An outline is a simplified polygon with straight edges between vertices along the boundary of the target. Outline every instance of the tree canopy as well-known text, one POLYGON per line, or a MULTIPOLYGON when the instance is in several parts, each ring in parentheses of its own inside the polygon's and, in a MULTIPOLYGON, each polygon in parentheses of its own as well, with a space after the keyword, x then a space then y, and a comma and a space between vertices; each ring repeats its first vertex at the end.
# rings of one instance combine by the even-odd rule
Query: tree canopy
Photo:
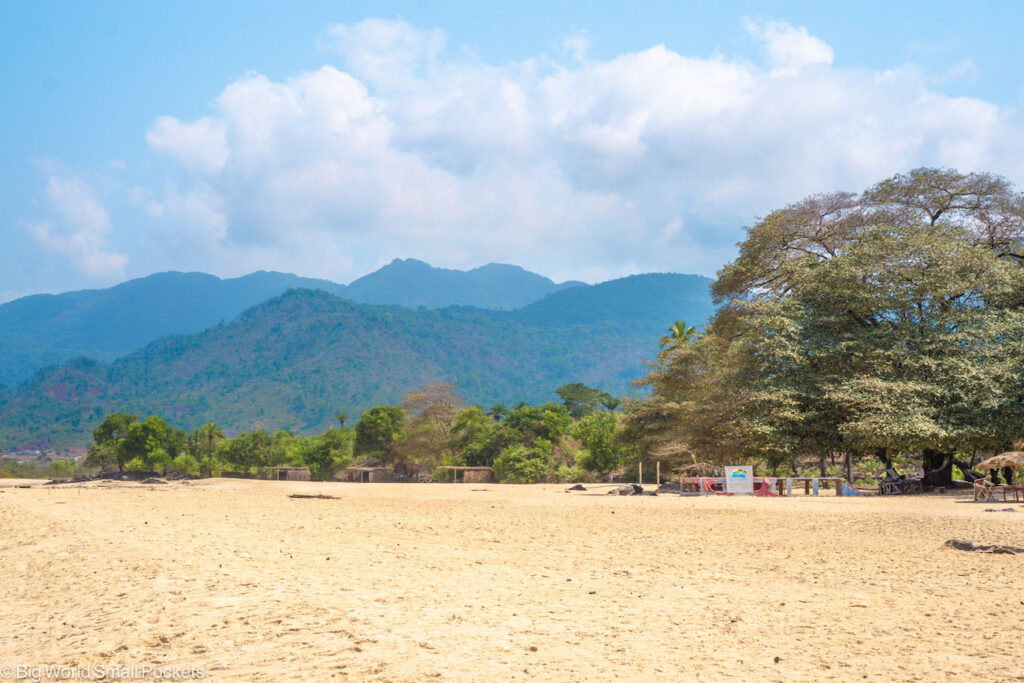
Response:
POLYGON ((876 454, 885 460, 891 452, 918 452, 933 484, 949 480, 954 453, 1004 446, 1021 435, 1024 422, 1024 269, 1024 199, 1004 179, 988 174, 961 174, 951 170, 919 169, 882 181, 859 195, 848 193, 818 194, 772 213, 748 229, 737 259, 720 270, 712 289, 720 308, 705 333, 684 343, 667 345, 642 383, 651 389, 649 397, 631 404, 626 430, 649 449, 717 460, 728 456, 764 460, 771 468, 792 457, 835 451, 876 454))

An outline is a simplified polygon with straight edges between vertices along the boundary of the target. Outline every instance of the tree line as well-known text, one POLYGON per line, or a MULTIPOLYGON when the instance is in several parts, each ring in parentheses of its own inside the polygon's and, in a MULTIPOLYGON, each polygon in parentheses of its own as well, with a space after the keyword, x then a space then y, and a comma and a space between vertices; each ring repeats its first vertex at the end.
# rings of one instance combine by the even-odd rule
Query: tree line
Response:
POLYGON ((253 475, 266 466, 308 466, 314 479, 331 479, 351 464, 391 467, 398 475, 412 478, 431 474, 438 465, 491 466, 500 482, 529 483, 570 478, 583 479, 603 476, 621 466, 630 450, 619 438, 619 399, 580 383, 561 386, 555 392, 563 400, 539 405, 493 405, 488 409, 464 404, 453 385, 438 382, 404 395, 400 404, 373 406, 353 425, 346 425, 350 416, 343 411, 337 414, 338 425, 316 435, 297 435, 281 429, 272 434, 260 429, 228 438, 216 423, 207 423, 192 432, 176 429, 156 414, 140 420, 136 414, 109 413, 93 432, 93 442, 84 463, 88 467, 161 473, 176 472, 192 476, 231 473, 253 475))

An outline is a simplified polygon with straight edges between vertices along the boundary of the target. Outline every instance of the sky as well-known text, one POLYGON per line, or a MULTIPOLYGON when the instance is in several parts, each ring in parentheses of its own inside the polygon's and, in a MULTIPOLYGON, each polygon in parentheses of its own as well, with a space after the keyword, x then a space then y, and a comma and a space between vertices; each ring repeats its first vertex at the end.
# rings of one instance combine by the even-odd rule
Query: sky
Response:
POLYGON ((415 257, 441 267, 468 269, 492 262, 513 263, 555 279, 595 282, 639 272, 713 273, 733 257, 746 227, 771 211, 815 192, 860 189, 920 165, 999 173, 1024 189, 1024 44, 1016 34, 1024 22, 1024 3, 977 0, 973 2, 557 2, 543 3, 195 1, 0 2, 0 241, 0 302, 33 293, 102 287, 163 270, 202 271, 225 277, 271 269, 346 283, 397 258, 415 257))

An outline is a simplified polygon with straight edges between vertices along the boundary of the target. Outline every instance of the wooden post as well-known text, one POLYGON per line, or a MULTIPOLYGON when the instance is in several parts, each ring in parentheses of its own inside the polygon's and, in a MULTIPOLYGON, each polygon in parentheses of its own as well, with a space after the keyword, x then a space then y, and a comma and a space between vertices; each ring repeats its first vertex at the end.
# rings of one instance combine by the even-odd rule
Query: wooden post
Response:
POLYGON ((643 483, 642 478, 642 461, 638 463, 639 469, 639 474, 638 479, 639 479, 638 483, 642 486, 643 483))
POLYGON ((843 483, 844 483, 842 479, 835 479, 836 489, 836 496, 842 497, 844 495, 843 490, 843 483))
POLYGON ((656 486, 660 487, 660 461, 657 461, 656 466, 656 486))

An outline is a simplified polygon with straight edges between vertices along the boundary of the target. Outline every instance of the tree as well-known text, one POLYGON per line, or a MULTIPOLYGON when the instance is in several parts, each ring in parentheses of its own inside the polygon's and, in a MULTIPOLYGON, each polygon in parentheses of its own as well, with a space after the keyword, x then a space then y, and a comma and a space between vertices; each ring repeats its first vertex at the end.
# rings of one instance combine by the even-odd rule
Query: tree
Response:
POLYGON ((517 436, 511 429, 494 421, 490 416, 492 412, 484 413, 481 408, 474 406, 461 411, 457 416, 450 443, 456 457, 462 464, 472 466, 492 466, 494 461, 503 450, 516 441, 517 436))
POLYGON ((578 419, 598 409, 603 405, 607 406, 615 400, 605 392, 589 387, 582 383, 572 383, 560 387, 554 392, 562 398, 565 408, 572 417, 578 419))
POLYGON ((527 446, 523 444, 515 444, 504 449, 494 462, 494 473, 498 481, 504 483, 523 484, 536 483, 544 480, 549 470, 552 448, 550 443, 542 439, 538 439, 533 446, 527 446))
POLYGON ((337 413, 336 418, 338 420, 340 428, 344 428, 345 422, 348 420, 349 416, 346 412, 342 410, 337 413))
POLYGON ((920 453, 928 484, 949 484, 955 453, 1000 447, 1022 433, 1024 285, 1020 244, 1024 235, 1024 199, 997 176, 921 168, 879 183, 859 196, 848 193, 816 195, 774 212, 748 230, 737 259, 723 268, 712 288, 720 308, 705 333, 686 345, 668 346, 643 382, 652 389, 650 397, 630 405, 627 432, 640 441, 660 433, 663 442, 702 456, 723 452, 766 462, 771 469, 794 457, 835 452, 876 455, 884 462, 899 451, 920 453), (643 431, 652 422, 659 429, 643 431))
POLYGON ((353 445, 351 431, 332 427, 322 434, 299 441, 302 463, 310 468, 312 476, 317 479, 328 479, 338 470, 351 464, 351 457, 353 445))
POLYGON ((539 438, 553 444, 559 442, 566 433, 573 420, 565 406, 554 403, 547 403, 539 406, 522 405, 512 410, 504 423, 517 437, 524 444, 531 445, 539 438))
POLYGON ((394 446, 401 434, 405 419, 405 415, 400 407, 392 405, 379 405, 371 408, 363 414, 356 426, 355 454, 359 455, 368 456, 387 462, 394 446))
POLYGON ((595 412, 582 418, 572 430, 573 437, 579 440, 585 450, 577 462, 587 471, 602 474, 607 474, 622 464, 622 450, 616 439, 618 430, 615 416, 607 412, 595 412))
POLYGON ((505 417, 509 414, 509 409, 502 403, 495 403, 488 409, 487 414, 489 416, 496 422, 502 422, 505 417))
POLYGON ((199 429, 197 435, 198 442, 207 445, 207 467, 208 471, 212 476, 213 464, 214 444, 225 438, 224 434, 216 422, 209 422, 202 425, 199 429))
POLYGON ((106 467, 117 464, 119 471, 123 471, 125 464, 131 459, 121 445, 128 434, 131 425, 139 423, 136 415, 125 413, 111 413, 106 416, 93 432, 94 444, 90 449, 84 464, 88 466, 106 467))
POLYGON ((401 439, 395 444, 394 457, 396 464, 407 472, 436 467, 454 455, 452 440, 460 409, 466 404, 455 394, 456 387, 446 383, 434 383, 424 386, 420 391, 404 394, 401 407, 406 416, 401 439))
POLYGON ((669 334, 661 339, 659 346, 662 348, 669 346, 674 347, 679 345, 688 343, 696 334, 696 329, 692 326, 687 326, 684 321, 677 320, 669 327, 669 334))

